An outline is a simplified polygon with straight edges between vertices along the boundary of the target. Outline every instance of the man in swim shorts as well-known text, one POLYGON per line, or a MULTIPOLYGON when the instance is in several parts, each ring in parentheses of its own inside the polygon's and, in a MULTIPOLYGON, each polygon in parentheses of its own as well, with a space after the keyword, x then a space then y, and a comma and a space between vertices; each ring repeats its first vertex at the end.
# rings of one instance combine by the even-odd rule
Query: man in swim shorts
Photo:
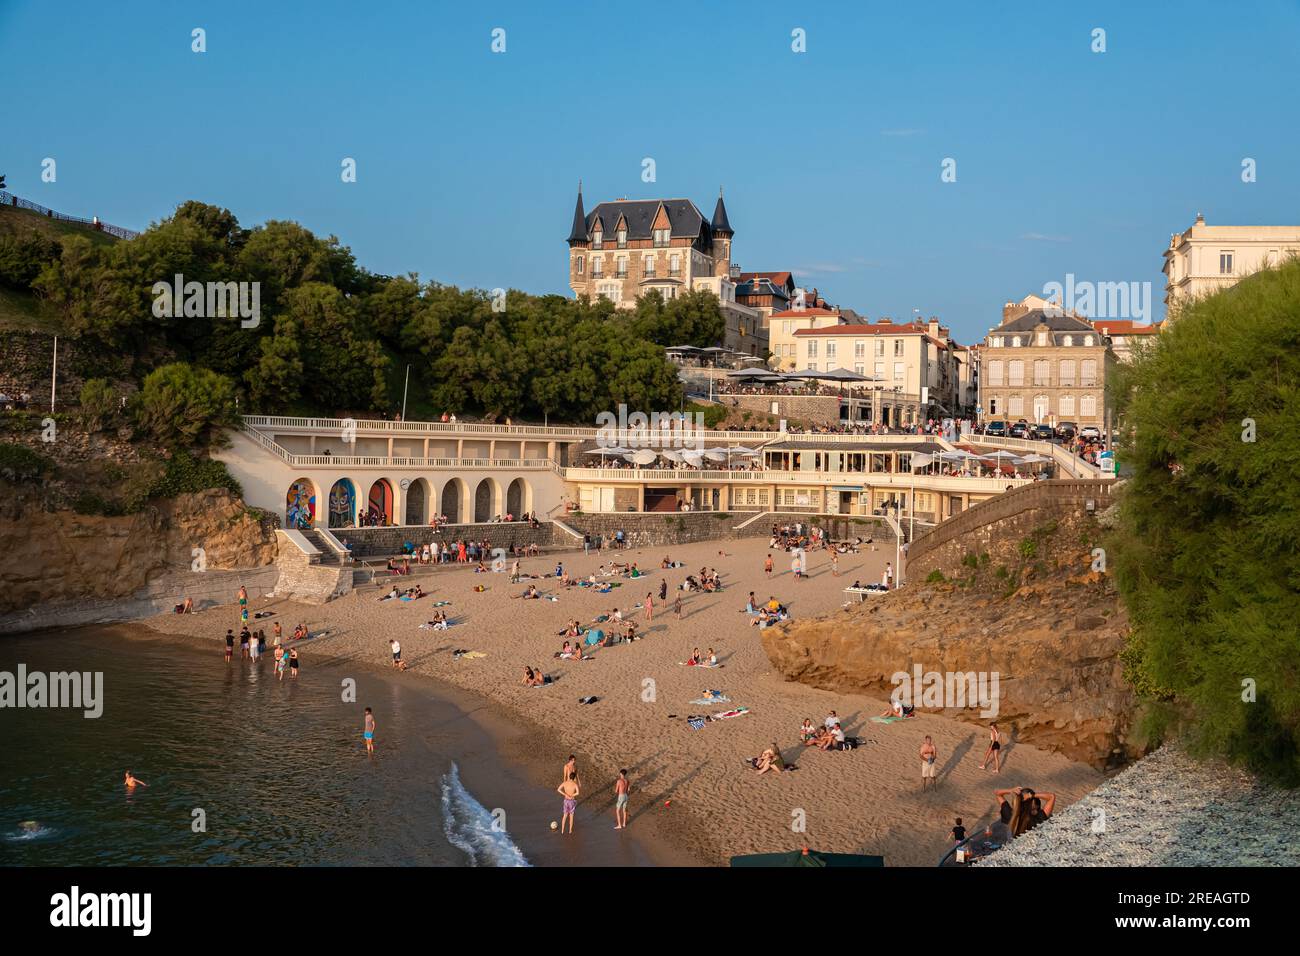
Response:
POLYGON ((930 735, 926 735, 920 749, 922 784, 922 789, 926 789, 927 781, 931 785, 937 785, 936 771, 937 767, 937 750, 930 735))
POLYGON ((616 823, 615 830, 624 829, 628 826, 627 804, 628 805, 630 785, 627 777, 628 771, 624 769, 620 769, 618 778, 615 785, 616 803, 615 807, 616 823))
POLYGON ((365 707, 365 713, 363 735, 368 753, 373 754, 373 739, 376 726, 371 707, 365 707))
POLYGON ((566 821, 571 835, 573 833, 574 815, 576 808, 576 799, 580 792, 577 780, 577 774, 574 772, 569 774, 568 778, 556 789, 563 797, 562 817, 560 830, 563 834, 566 821))

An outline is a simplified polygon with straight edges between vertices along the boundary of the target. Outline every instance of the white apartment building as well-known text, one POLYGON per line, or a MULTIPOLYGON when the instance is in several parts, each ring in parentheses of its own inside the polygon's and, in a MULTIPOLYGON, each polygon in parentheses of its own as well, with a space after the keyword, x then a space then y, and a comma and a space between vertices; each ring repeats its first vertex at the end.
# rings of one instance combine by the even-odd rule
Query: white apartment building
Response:
POLYGON ((1168 247, 1163 253, 1166 282, 1164 300, 1171 318, 1181 304, 1231 286, 1242 278, 1262 269, 1278 265, 1289 256, 1300 255, 1300 226, 1209 226, 1199 213, 1193 225, 1182 233, 1172 235, 1168 247))

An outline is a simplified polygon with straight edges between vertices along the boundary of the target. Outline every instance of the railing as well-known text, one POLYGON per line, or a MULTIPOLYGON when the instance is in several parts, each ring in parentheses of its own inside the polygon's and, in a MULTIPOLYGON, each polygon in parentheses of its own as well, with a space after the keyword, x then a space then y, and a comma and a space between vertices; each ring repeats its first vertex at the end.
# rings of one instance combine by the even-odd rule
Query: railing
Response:
POLYGON ((130 240, 139 237, 138 232, 109 224, 95 219, 87 219, 60 213, 47 207, 22 198, 4 190, 0 190, 0 204, 29 210, 60 221, 82 224, 122 239, 130 240))

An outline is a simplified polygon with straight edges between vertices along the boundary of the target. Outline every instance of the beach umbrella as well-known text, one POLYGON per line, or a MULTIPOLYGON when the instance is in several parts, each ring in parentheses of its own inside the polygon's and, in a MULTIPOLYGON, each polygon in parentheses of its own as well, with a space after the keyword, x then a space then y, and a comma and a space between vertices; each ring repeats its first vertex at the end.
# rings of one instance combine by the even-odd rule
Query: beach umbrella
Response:
POLYGON ((1018 459, 1019 456, 1002 450, 990 454, 979 456, 981 459, 988 460, 1006 461, 1011 460, 1018 459))
POLYGON ((827 853, 805 849, 782 853, 749 854, 731 857, 729 865, 733 867, 873 867, 881 867, 885 865, 883 856, 855 854, 827 853))
POLYGON ((683 459, 686 463, 696 467, 700 466, 703 460, 703 453, 697 450, 689 449, 682 452, 683 459))
POLYGON ((713 461, 723 461, 729 459, 729 454, 727 450, 716 448, 712 448, 704 451, 703 455, 713 461))
POLYGON ((916 470, 917 468, 926 467, 934 463, 937 456, 924 453, 916 453, 911 456, 910 462, 912 470, 916 470))
POLYGON ((658 453, 650 449, 642 449, 628 454, 624 454, 625 459, 637 465, 645 465, 653 463, 658 458, 658 453))

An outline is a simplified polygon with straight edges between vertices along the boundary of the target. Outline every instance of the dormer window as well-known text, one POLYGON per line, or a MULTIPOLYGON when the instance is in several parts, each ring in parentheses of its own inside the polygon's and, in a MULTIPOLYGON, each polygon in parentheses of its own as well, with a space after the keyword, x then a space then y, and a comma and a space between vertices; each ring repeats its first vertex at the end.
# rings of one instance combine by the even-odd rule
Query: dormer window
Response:
POLYGON ((1045 331, 1039 331, 1037 334, 1037 344, 1040 348, 1048 345, 1048 333, 1045 331))
POLYGON ((592 243, 593 249, 602 249, 603 234, 601 230, 598 228, 593 232, 592 243))
POLYGON ((1018 335, 1012 338, 1012 346, 1017 348, 1021 346, 1021 339, 1018 335))
POLYGON ((1094 338, 1091 334, 1087 336, 1085 336, 1084 345, 1090 347, 1094 345, 1094 338))
POLYGON ((625 248, 627 239, 627 231, 625 227, 617 229, 617 244, 619 248, 625 248))
POLYGON ((1065 335, 1063 341, 1063 345, 1068 347, 1073 345, 1073 337, 1070 335, 1065 335))
POLYGON ((663 229, 655 229, 653 242, 655 247, 667 247, 670 242, 670 230, 665 228, 663 229))

